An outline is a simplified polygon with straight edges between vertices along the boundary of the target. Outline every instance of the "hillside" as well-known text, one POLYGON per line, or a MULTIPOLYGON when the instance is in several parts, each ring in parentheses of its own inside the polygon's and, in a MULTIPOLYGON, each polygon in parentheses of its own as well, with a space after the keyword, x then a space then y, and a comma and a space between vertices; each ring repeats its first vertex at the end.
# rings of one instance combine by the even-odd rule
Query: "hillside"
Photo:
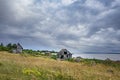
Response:
POLYGON ((98 63, 94 65, 88 64, 84 62, 80 62, 78 63, 74 62, 62 61, 55 60, 48 57, 42 56, 37 57, 28 55, 29 54, 14 54, 6 52, 0 52, 0 80, 119 80, 120 78, 120 63, 113 63, 115 64, 119 64, 116 66, 111 66, 100 63, 98 63))

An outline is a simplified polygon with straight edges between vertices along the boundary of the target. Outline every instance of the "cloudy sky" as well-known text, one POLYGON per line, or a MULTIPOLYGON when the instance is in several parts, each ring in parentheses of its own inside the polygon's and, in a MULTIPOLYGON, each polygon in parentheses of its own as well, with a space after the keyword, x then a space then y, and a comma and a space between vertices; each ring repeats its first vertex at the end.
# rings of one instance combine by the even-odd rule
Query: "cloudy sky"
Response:
POLYGON ((120 0, 0 0, 0 42, 6 43, 13 42, 11 43, 16 43, 18 42, 22 44, 24 48, 38 49, 43 50, 41 49, 54 50, 59 50, 62 48, 66 48, 73 52, 73 53, 92 52, 113 52, 115 53, 120 52, 120 0))

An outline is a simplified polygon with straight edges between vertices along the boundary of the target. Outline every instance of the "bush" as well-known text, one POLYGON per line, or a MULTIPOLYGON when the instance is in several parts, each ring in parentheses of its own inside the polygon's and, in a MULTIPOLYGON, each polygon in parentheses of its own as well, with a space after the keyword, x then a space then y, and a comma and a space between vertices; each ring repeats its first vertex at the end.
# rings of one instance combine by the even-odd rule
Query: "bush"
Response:
POLYGON ((66 59, 71 62, 75 62, 76 61, 72 58, 68 58, 70 59, 66 59))
POLYGON ((52 55, 51 58, 56 60, 57 58, 57 56, 56 55, 52 55))

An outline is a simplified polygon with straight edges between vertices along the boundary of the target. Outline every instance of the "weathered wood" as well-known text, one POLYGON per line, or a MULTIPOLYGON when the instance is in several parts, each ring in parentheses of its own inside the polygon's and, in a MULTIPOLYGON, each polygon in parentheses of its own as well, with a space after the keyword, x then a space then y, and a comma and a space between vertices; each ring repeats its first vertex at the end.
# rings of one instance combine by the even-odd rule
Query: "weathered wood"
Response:
POLYGON ((72 54, 66 49, 61 49, 60 52, 57 53, 57 58, 62 59, 62 60, 72 58, 72 54))

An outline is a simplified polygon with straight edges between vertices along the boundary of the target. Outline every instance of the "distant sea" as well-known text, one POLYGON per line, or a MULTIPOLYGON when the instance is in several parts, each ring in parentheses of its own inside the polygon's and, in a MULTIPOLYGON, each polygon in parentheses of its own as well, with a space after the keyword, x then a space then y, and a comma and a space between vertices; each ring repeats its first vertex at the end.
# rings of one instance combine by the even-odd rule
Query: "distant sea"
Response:
POLYGON ((82 56, 80 57, 85 58, 94 59, 92 58, 104 60, 107 58, 108 58, 115 61, 118 60, 120 60, 120 54, 110 54, 112 53, 108 54, 88 54, 84 53, 86 54, 73 54, 73 57, 82 56))

